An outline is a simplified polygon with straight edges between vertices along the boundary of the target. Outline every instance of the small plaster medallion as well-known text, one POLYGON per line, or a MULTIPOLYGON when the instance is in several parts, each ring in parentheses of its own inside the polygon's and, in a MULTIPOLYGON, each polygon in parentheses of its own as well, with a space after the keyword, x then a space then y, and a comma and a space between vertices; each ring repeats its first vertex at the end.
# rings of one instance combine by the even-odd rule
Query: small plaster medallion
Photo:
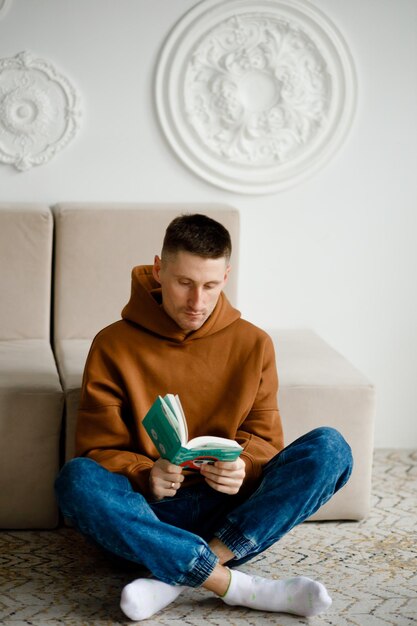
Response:
POLYGON ((79 128, 80 111, 78 94, 68 80, 56 71, 52 64, 42 59, 37 59, 27 52, 23 52, 12 58, 0 58, 0 162, 13 165, 19 170, 25 170, 33 166, 46 163, 74 137, 79 128))

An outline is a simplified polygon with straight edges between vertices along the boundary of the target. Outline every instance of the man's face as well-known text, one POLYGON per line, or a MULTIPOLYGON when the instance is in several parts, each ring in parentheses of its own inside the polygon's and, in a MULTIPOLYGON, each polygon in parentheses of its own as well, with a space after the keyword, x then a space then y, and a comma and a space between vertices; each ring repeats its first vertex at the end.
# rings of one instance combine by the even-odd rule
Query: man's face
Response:
POLYGON ((153 268, 153 276, 160 283, 162 291, 162 302, 164 310, 177 324, 180 328, 188 333, 199 329, 213 312, 221 292, 227 280, 230 267, 224 257, 215 259, 205 258, 184 251, 180 251, 174 255, 166 257, 163 261, 156 255, 153 268))

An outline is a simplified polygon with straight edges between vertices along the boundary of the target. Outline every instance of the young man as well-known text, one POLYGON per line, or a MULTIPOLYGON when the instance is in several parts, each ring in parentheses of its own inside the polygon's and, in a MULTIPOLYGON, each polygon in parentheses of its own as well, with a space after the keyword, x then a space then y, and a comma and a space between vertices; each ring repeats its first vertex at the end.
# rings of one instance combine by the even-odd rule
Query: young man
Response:
POLYGON ((259 554, 316 511, 348 480, 352 465, 351 450, 339 433, 331 428, 318 428, 284 449, 282 430, 277 403, 278 383, 272 341, 266 333, 241 318, 240 313, 230 305, 222 291, 230 271, 231 242, 228 230, 209 217, 196 214, 177 217, 167 228, 161 255, 155 257, 153 266, 135 267, 132 276, 132 297, 122 312, 122 319, 101 331, 94 340, 85 367, 77 430, 77 457, 65 465, 56 483, 60 509, 80 531, 114 554, 147 567, 153 577, 134 580, 122 591, 121 608, 132 620, 144 620, 173 601, 186 586, 202 586, 220 596, 226 604, 311 617, 328 609, 332 601, 323 585, 303 576, 280 581, 250 576, 234 568, 259 554), (177 392, 185 409, 190 437, 216 435, 236 440, 244 449, 237 461, 203 465, 200 473, 190 473, 160 457, 141 423, 156 396, 177 392))

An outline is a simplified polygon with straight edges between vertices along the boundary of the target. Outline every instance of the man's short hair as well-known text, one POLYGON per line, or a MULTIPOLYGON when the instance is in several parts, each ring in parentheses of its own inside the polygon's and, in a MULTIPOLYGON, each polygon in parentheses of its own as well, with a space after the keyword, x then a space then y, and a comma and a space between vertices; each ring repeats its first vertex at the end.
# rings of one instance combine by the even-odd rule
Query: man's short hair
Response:
POLYGON ((231 237, 228 231, 222 224, 211 218, 205 215, 199 214, 186 214, 177 217, 168 225, 163 242, 162 253, 162 257, 175 254, 180 251, 185 251, 206 258, 210 258, 214 259, 224 257, 229 260, 231 255, 232 249, 231 237))

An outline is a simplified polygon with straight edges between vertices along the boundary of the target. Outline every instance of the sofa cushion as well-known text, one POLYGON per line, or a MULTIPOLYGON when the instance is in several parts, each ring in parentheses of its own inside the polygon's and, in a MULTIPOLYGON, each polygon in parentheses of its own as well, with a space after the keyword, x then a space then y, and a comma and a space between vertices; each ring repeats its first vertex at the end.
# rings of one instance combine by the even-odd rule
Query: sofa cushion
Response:
POLYGON ((121 310, 129 299, 131 286, 131 270, 136 265, 153 263, 155 254, 160 254, 162 241, 166 226, 177 215, 187 212, 200 212, 205 213, 222 222, 230 230, 234 243, 233 260, 234 270, 228 283, 226 292, 233 302, 236 298, 237 280, 239 213, 230 207, 217 205, 206 205, 98 204, 64 203, 54 207, 56 230, 54 339, 92 339, 99 330, 120 318, 121 310))
POLYGON ((52 262, 52 239, 53 221, 50 209, 43 205, 17 204, 0 204, 0 248, 1 252, 0 273, 1 298, 0 303, 0 339, 49 338, 50 334, 51 272, 52 262))

